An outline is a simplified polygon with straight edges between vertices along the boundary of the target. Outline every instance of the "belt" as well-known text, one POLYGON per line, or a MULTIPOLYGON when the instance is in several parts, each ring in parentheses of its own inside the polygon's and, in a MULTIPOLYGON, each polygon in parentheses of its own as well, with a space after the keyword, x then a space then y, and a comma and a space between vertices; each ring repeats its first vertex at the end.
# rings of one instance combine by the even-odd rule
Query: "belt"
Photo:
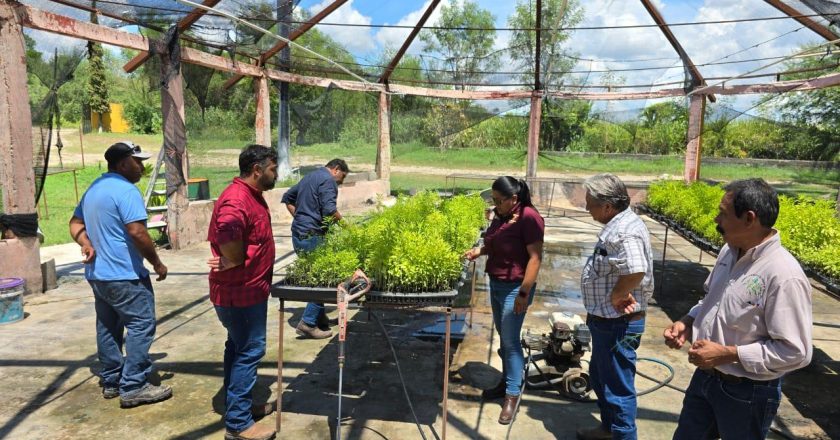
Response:
POLYGON ((620 321, 627 322, 631 322, 643 319, 646 314, 645 310, 636 312, 624 315, 614 318, 606 318, 602 317, 592 314, 588 314, 587 318, 597 322, 616 322, 620 321))
POLYGON ((748 378, 726 374, 714 368, 707 369, 701 368, 697 369, 710 376, 715 377, 726 383, 733 384, 738 384, 745 383, 758 385, 771 386, 776 384, 781 379, 763 380, 756 380, 748 378))
POLYGON ((308 232, 303 234, 297 235, 293 234, 294 237, 300 240, 304 240, 317 236, 324 236, 324 234, 322 233, 308 232))

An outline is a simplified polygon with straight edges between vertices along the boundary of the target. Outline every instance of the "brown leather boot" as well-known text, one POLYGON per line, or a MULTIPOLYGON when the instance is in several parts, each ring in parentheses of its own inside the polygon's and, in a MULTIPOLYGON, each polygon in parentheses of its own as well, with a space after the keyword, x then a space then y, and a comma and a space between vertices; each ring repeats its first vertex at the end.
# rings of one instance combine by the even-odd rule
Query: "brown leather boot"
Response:
POLYGON ((332 332, 328 330, 329 331, 320 330, 317 326, 311 327, 301 320, 296 328, 296 333, 301 336, 305 338, 318 339, 323 339, 328 338, 332 336, 332 332))
POLYGON ((243 431, 237 432, 226 430, 224 438, 227 440, 271 440, 275 438, 276 432, 274 428, 261 424, 255 423, 243 431))
POLYGON ((520 396, 505 395, 504 401, 501 413, 498 422, 504 425, 510 424, 515 414, 516 407, 519 400, 520 396))

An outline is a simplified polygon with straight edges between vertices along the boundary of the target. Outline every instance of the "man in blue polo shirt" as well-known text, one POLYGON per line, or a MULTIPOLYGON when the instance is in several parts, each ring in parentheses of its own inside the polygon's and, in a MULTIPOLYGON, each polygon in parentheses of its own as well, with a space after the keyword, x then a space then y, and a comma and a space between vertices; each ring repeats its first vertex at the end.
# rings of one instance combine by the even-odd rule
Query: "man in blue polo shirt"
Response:
MULTIPOLYGON (((342 183, 349 171, 346 161, 334 158, 323 167, 307 175, 285 193, 281 199, 294 219, 291 226, 293 247, 296 254, 312 251, 322 243, 327 229, 324 218, 332 216, 336 221, 341 220, 342 216, 337 209, 337 201, 338 185, 342 183)), ((306 338, 322 339, 332 337, 323 304, 317 303, 308 303, 296 329, 296 333, 306 338)))
POLYGON ((109 171, 96 180, 84 194, 69 223, 70 234, 81 247, 85 265, 85 276, 93 290, 95 301, 98 358, 102 366, 100 375, 104 398, 109 399, 120 396, 121 407, 125 408, 162 401, 172 396, 170 386, 155 386, 148 382, 152 364, 149 352, 156 328, 153 290, 148 271, 143 264, 143 257, 150 262, 159 282, 166 278, 168 269, 161 261, 146 228, 147 213, 139 190, 134 184, 140 180, 143 172, 143 161, 151 156, 127 140, 110 146, 105 153, 109 171), (126 355, 121 354, 125 342, 126 355))

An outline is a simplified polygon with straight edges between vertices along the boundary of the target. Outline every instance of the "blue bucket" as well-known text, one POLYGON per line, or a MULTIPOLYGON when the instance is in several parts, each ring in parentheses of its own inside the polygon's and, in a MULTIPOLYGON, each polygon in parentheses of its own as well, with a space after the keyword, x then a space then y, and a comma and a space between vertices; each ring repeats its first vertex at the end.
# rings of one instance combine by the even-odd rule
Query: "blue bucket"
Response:
POLYGON ((0 324, 4 324, 16 322, 20 320, 24 317, 23 306, 23 296, 25 288, 25 283, 23 279, 17 278, 0 278, 0 324))

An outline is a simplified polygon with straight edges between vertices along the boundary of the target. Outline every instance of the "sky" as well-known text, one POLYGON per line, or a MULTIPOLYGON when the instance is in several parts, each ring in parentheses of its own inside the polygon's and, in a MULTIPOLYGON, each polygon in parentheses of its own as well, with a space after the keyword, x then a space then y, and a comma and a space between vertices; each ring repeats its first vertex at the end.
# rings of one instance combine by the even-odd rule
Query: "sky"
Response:
MULTIPOLYGON (((703 65, 708 63, 736 61, 791 55, 806 45, 824 43, 823 39, 791 19, 737 23, 672 27, 673 31, 703 75, 708 78, 727 78, 756 69, 774 60, 716 65, 703 65)), ((683 80, 683 69, 680 60, 659 29, 655 28, 576 30, 567 45, 581 57, 596 61, 579 61, 573 70, 617 70, 642 67, 672 67, 646 71, 616 72, 626 84, 658 84, 683 80)), ((672 23, 757 18, 781 17, 782 13, 760 0, 653 0, 667 22, 672 23)), ((431 0, 349 0, 323 21, 330 23, 415 25, 431 0)), ((360 63, 375 63, 384 47, 399 47, 409 33, 409 29, 392 29, 330 26, 321 24, 317 28, 341 43, 351 51, 360 63)), ((623 0, 581 0, 585 11, 584 18, 578 27, 650 24, 654 23, 639 1, 623 0)), ((478 0, 479 5, 494 14, 496 27, 506 27, 508 18, 514 10, 516 0, 478 0)), ((41 51, 50 51, 56 45, 68 46, 67 39, 33 32, 41 51)), ((331 0, 300 0, 299 6, 313 14, 324 8, 331 0)), ((45 0, 23 0, 29 4, 62 13, 67 10, 45 0)), ((592 85, 600 84, 599 73, 584 73, 575 75, 576 79, 592 85)), ((507 47, 511 32, 498 31, 494 40, 497 48, 507 47)), ((408 51, 417 54, 422 52, 423 44, 418 38, 408 51)), ((796 0, 788 3, 805 13, 813 13, 796 0)), ((156 2, 180 7, 175 0, 142 0, 156 2)), ((440 12, 440 5, 428 21, 435 24, 440 12)), ((751 80, 747 82, 770 82, 773 77, 751 80)), ((777 71, 780 66, 774 66, 760 73, 777 71)), ((671 88, 679 85, 666 85, 657 88, 671 88)), ((442 0, 442 5, 458 0, 442 0)), ((721 80, 707 80, 712 85, 721 80)), ((222 0, 223 5, 235 0, 222 0)), ((734 84, 740 81, 730 81, 726 84, 734 84)))

